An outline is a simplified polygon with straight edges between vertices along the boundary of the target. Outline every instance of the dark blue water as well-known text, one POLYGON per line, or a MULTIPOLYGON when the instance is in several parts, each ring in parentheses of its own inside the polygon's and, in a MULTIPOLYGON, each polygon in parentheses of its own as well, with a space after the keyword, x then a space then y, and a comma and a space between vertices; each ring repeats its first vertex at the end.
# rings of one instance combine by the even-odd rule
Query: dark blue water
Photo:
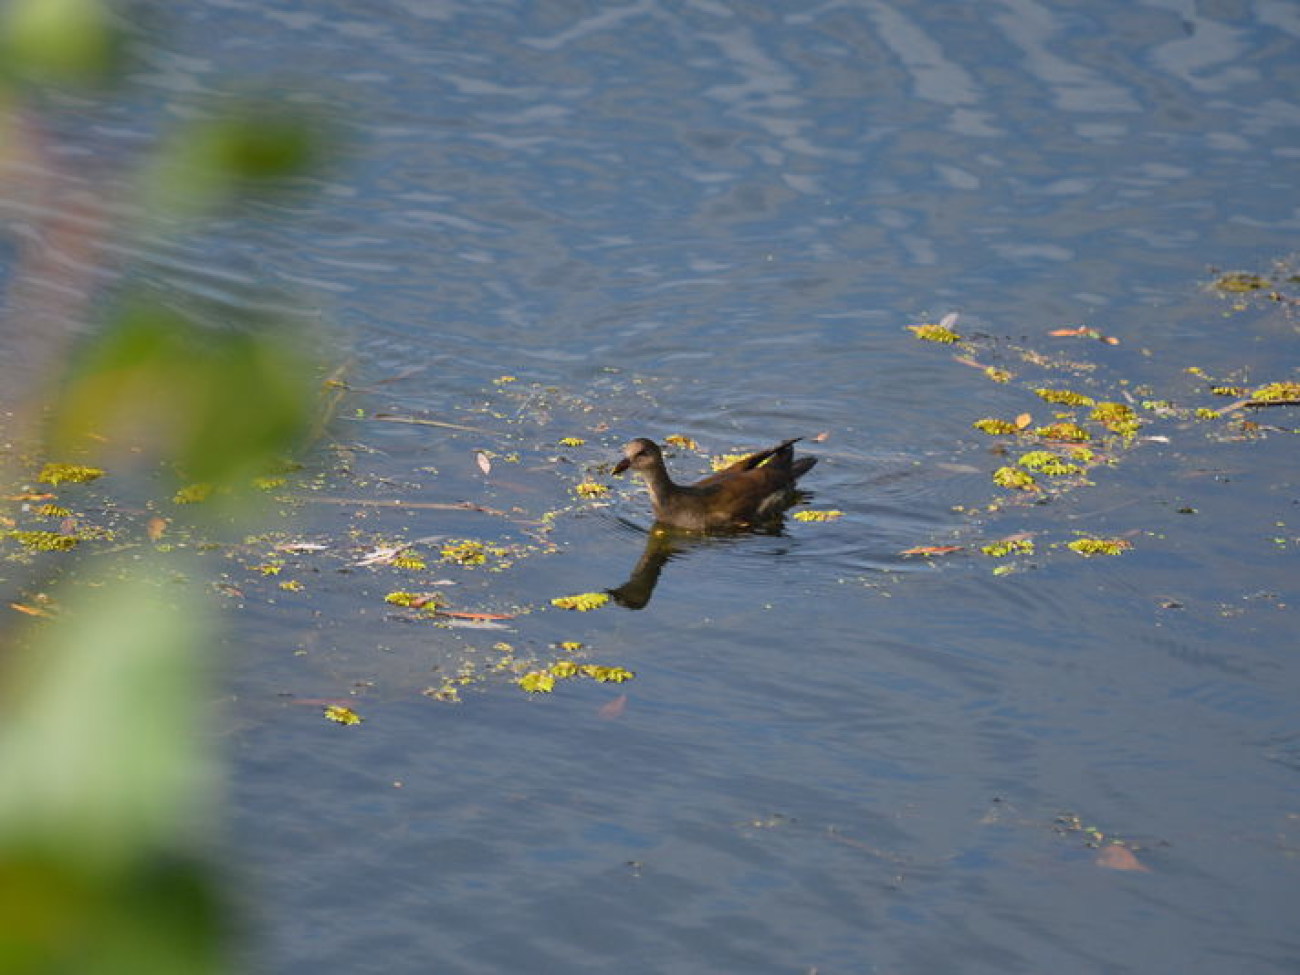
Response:
MULTIPOLYGON (((285 556, 288 573, 268 582, 245 570, 231 632, 231 844, 256 925, 249 966, 264 972, 632 973, 1291 972, 1300 967, 1295 918, 1300 809, 1297 625, 1300 480, 1293 407, 1251 413, 1262 429, 1147 410, 1139 439, 1052 500, 1011 497, 988 478, 1006 460, 970 422, 985 415, 1053 419, 1034 386, 1074 387, 1100 398, 1222 407, 1189 366, 1229 383, 1295 379, 1300 350, 1295 303, 1208 289, 1219 267, 1269 273, 1295 249, 1300 229, 1300 14, 1293 3, 739 3, 208 2, 175 8, 125 107, 66 106, 63 140, 93 160, 117 161, 169 117, 220 109, 228 89, 263 78, 284 100, 336 114, 345 157, 308 202, 265 204, 201 236, 135 244, 133 270, 211 314, 250 295, 297 319, 337 323, 355 360, 336 444, 314 458, 321 482, 285 529, 328 548, 285 556), (549 598, 618 586, 641 557, 649 508, 632 485, 593 504, 570 491, 633 436, 690 435, 712 454, 820 432, 811 506, 845 515, 764 535, 687 545, 666 563, 645 609, 562 613, 549 598), (501 640, 544 663, 564 639, 584 642, 586 659, 635 671, 626 685, 565 680, 552 695, 526 695, 493 667, 501 640), (434 564, 424 573, 356 564, 381 543, 467 536, 513 548, 503 572, 434 564), (461 609, 525 614, 488 631, 404 621, 381 600, 395 588, 440 589, 461 609), (975 345, 958 351, 916 341, 904 326, 952 313, 975 345), (1003 576, 977 546, 1019 532, 1034 533, 1038 549, 1003 576), (293 699, 350 698, 366 723, 341 729, 293 699), (1131 540, 1125 555, 1083 559, 1063 547, 1079 532, 1131 540), (457 706, 420 694, 473 667, 457 706), (1089 841, 1132 851, 1122 870, 1101 863, 1089 841), (473 427, 474 431, 369 419, 375 412, 473 427), (1083 323, 1120 343, 1050 336, 1083 323), (900 553, 925 544, 966 547, 932 560, 900 553), (1016 373, 999 385, 953 355, 1016 373), (467 500, 500 513, 422 507, 467 500)), ((35 235, 46 207, 9 198, 16 239, 35 235)), ((702 456, 682 449, 670 461, 683 476, 706 470, 702 456)))

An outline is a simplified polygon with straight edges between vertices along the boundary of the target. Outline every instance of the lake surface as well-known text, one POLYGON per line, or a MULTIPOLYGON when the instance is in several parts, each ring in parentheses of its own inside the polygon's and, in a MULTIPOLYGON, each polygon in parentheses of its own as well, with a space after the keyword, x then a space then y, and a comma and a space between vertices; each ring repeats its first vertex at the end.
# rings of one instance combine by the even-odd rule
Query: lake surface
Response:
MULTIPOLYGON (((1300 241, 1300 8, 1289 2, 970 2, 385 2, 211 0, 174 6, 121 103, 64 103, 53 129, 69 160, 120 163, 169 120, 219 110, 234 89, 265 83, 287 102, 334 113, 346 148, 310 203, 263 205, 200 236, 116 255, 141 277, 213 315, 250 297, 319 328, 354 389, 280 529, 310 551, 282 551, 274 580, 232 562, 226 723, 233 867, 254 924, 248 968, 268 972, 608 973, 1293 972, 1300 968, 1300 644, 1300 413, 1292 406, 1200 418, 1188 411, 1229 405, 1208 387, 1300 379, 1295 264, 1277 270, 1300 241), (551 598, 618 587, 641 559, 650 519, 644 492, 607 474, 624 440, 673 434, 698 441, 669 458, 683 478, 708 471, 706 458, 802 435, 818 458, 805 509, 843 512, 830 522, 787 521, 780 533, 686 542, 664 564, 643 608, 564 612, 551 598), (1100 430, 1087 482, 1027 494, 994 486, 990 475, 1036 444, 972 430, 979 417, 1057 419, 1042 386, 1132 404, 1144 425, 1127 443, 1100 430), (623 685, 575 678, 530 695, 499 664, 506 658, 621 666, 636 675, 623 685), (440 592, 454 609, 514 618, 431 621, 383 602, 395 590, 440 592), (465 538, 502 548, 481 567, 438 563, 443 544, 465 538), (964 346, 920 342, 906 327, 954 313, 964 346), (364 561, 381 546, 410 543, 430 565, 423 571, 364 561), (1261 293, 1227 294, 1210 286, 1223 269, 1271 276, 1261 293), (1123 554, 1083 558, 1064 546, 1082 535, 1128 541, 1123 554), (319 700, 347 700, 365 722, 345 728, 321 719, 319 700), (981 545, 1032 536, 1035 552, 996 560, 981 545), (591 501, 573 493, 588 478, 613 490, 591 501), (429 695, 460 675, 459 704, 429 695)), ((63 204, 9 201, 16 237, 63 204)))

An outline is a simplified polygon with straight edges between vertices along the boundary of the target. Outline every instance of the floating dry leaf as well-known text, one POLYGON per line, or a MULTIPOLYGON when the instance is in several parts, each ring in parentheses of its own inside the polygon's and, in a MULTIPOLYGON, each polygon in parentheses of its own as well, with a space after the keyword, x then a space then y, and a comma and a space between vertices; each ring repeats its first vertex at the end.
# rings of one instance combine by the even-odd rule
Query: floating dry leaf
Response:
POLYGON ((1099 867, 1123 871, 1150 872, 1149 868, 1142 863, 1131 849, 1117 843, 1113 843, 1102 848, 1095 857, 1094 862, 1099 867))
POLYGON ((477 465, 484 475, 490 474, 492 467, 491 459, 486 452, 480 450, 475 452, 475 456, 477 465))
POLYGON ((902 551, 900 554, 904 556, 917 556, 922 555, 927 556, 944 555, 962 551, 965 546, 955 545, 932 545, 928 546, 918 546, 902 551))

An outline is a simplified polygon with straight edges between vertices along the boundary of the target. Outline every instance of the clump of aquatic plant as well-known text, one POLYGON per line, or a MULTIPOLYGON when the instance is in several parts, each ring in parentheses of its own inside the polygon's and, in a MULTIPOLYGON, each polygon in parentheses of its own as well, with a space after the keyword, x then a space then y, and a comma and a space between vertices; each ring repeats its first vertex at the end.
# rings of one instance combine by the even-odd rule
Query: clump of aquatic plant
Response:
POLYGON ((710 458, 710 466, 713 471, 719 471, 724 469, 749 456, 747 453, 727 453, 719 456, 710 458))
POLYGON ((699 449, 698 443, 690 437, 678 434, 672 434, 665 437, 666 442, 682 449, 695 451, 699 449))
POLYGON ((34 530, 12 530, 6 533, 8 537, 13 538, 26 548, 32 551, 67 551, 73 549, 82 540, 78 535, 64 534, 52 531, 34 530))
POLYGON ((1064 389, 1039 388, 1034 390, 1035 394, 1048 403, 1076 406, 1091 406, 1096 402, 1087 395, 1064 389))
POLYGON ((998 418, 986 417, 973 422, 972 427, 991 436, 1013 435, 1019 430, 1013 422, 998 418))
POLYGON ((1128 405, 1116 402, 1103 402, 1096 405, 1090 413, 1090 419, 1100 424, 1112 432, 1127 438, 1135 435, 1141 424, 1134 410, 1128 405))
POLYGON ((1240 397, 1245 395, 1246 391, 1244 387, 1231 385, 1217 385, 1210 388, 1211 395, 1230 397, 1240 397))
POLYGON ((176 491, 172 499, 173 503, 180 505, 201 503, 207 501, 213 493, 213 485, 209 483, 194 483, 183 487, 176 491))
POLYGON ((453 539, 447 541, 441 549, 440 555, 443 561, 468 566, 485 564, 491 556, 498 558, 507 554, 507 549, 471 539, 453 539))
POLYGON ((416 553, 412 551, 403 551, 392 558, 389 564, 396 568, 414 571, 420 571, 427 568, 427 564, 425 560, 416 553))
POLYGON ((556 597, 551 600, 551 604, 557 608, 587 612, 601 607, 609 602, 610 597, 607 593, 599 592, 589 592, 575 595, 556 597))
POLYGON ((104 476, 106 472, 100 468, 80 465, 50 462, 45 465, 36 480, 56 486, 62 483, 87 483, 104 476))
POLYGON ((953 344, 961 340, 961 335, 948 326, 942 323, 923 323, 916 325, 908 326, 918 339, 943 344, 953 344))
POLYGON ((1033 540, 1028 538, 1008 538, 981 546, 981 551, 984 555, 994 558, 1002 558, 1012 555, 1030 555, 1034 553, 1035 548, 1033 540))
POLYGON ((1091 440, 1091 432, 1072 421, 1061 421, 1036 428, 1034 432, 1035 436, 1045 439, 1054 440, 1079 442, 1091 440))
POLYGON ((1088 557, 1096 555, 1117 555, 1132 548, 1132 543, 1124 539, 1112 538, 1108 539, 1092 537, 1082 537, 1068 543, 1066 547, 1079 554, 1088 557))
POLYGON ((1246 272, 1228 272, 1223 274, 1213 282, 1213 287, 1220 291, 1227 293, 1247 293, 1263 289, 1268 285, 1268 280, 1257 274, 1246 272))
POLYGON ((394 591, 385 595, 384 602, 406 608, 418 609, 432 607, 438 603, 440 597, 435 593, 416 593, 404 591, 394 591))
POLYGON ((528 672, 518 679, 519 687, 530 693, 545 693, 553 691, 557 680, 564 680, 582 676, 604 683, 620 683, 633 679, 636 674, 623 668, 588 664, 581 664, 568 659, 556 661, 546 668, 528 672))
POLYGON ((1300 402, 1300 382, 1290 381, 1281 381, 1267 384, 1254 390, 1251 396, 1251 400, 1262 403, 1279 403, 1300 402))
POLYGON ((1002 384, 1008 383, 1014 376, 1012 372, 1005 369, 992 366, 989 366, 984 368, 984 375, 989 379, 994 382, 1002 384))
POLYGON ((336 723, 347 726, 362 724, 363 718, 352 709, 346 706, 332 704, 325 706, 323 713, 325 718, 336 723))
POLYGON ((36 510, 36 514, 41 517, 52 518, 65 518, 71 516, 71 511, 65 507, 51 503, 39 506, 36 510))
POLYGON ((605 485, 592 481, 584 481, 574 486, 573 491, 580 497, 587 499, 592 499, 605 496, 609 492, 609 488, 605 485))
POLYGON ((1036 480, 1028 473, 1012 466, 1003 466, 994 471, 992 478, 995 484, 1001 487, 1025 491, 1034 491, 1039 489, 1036 480))
POLYGON ((1081 473, 1082 469, 1076 464, 1065 461, 1057 455, 1049 451, 1043 450, 1037 450, 1026 453, 1019 458, 1018 464, 1028 470, 1050 476, 1061 476, 1081 473))
POLYGON ((802 510, 794 513, 792 517, 796 520, 803 522, 824 522, 834 520, 842 517, 843 511, 831 509, 829 510, 802 510))
POLYGON ((569 436, 571 437, 562 437, 558 442, 562 445, 568 447, 578 447, 586 444, 586 440, 582 438, 569 436))

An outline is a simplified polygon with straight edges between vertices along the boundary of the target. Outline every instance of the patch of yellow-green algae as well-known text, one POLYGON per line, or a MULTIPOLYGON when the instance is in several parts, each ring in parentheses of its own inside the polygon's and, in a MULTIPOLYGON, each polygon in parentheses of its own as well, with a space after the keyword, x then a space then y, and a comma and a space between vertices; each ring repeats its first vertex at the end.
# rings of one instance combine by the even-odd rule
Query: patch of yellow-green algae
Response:
POLYGON ((63 483, 87 483, 98 479, 104 476, 106 472, 100 468, 81 465, 51 462, 46 464, 37 477, 38 482, 56 486, 63 483))
POLYGON ((1001 487, 1024 491, 1038 491, 1039 487, 1035 479, 1028 473, 1015 467, 1003 466, 994 471, 992 476, 994 483, 1001 487))
POLYGON ((608 593, 598 592, 590 592, 568 596, 554 597, 550 603, 557 608, 585 612, 599 608, 607 604, 611 598, 608 593))
POLYGON ((1132 543, 1124 539, 1088 537, 1084 536, 1067 543, 1066 547, 1083 556, 1106 555, 1117 555, 1132 548, 1132 543))
POLYGON ((1071 406, 1092 406, 1095 402, 1094 398, 1071 390, 1050 388, 1039 388, 1034 390, 1035 394, 1046 402, 1071 406))
POLYGON ((1012 555, 1029 555, 1034 553, 1035 547, 1033 540, 1026 538, 1010 538, 983 545, 980 550, 984 555, 994 558, 1002 558, 1012 555))
POLYGON ((973 422, 972 427, 991 436, 998 436, 1013 435, 1019 432, 1019 428, 1012 422, 998 418, 986 417, 973 422))
POLYGON ((1089 418, 1114 433, 1126 438, 1133 437, 1141 426, 1141 422, 1133 408, 1125 404, 1116 402, 1103 402, 1098 404, 1090 411, 1089 418))
POLYGON ((4 534, 14 539, 27 549, 34 551, 50 552, 55 551, 69 551, 78 545, 82 538, 74 534, 62 534, 57 532, 40 530, 11 530, 4 534))
POLYGON ((1082 473, 1082 468, 1077 464, 1066 461, 1056 454, 1046 450, 1036 450, 1023 454, 1018 460, 1018 464, 1022 467, 1033 472, 1051 476, 1072 475, 1082 473))
POLYGON ((1290 381, 1278 381, 1256 388, 1250 395, 1251 400, 1262 403, 1281 403, 1300 402, 1300 382, 1290 381))
POLYGON ((843 511, 831 509, 829 510, 803 510, 795 512, 792 516, 794 519, 803 522, 824 522, 837 519, 843 516, 843 511))
POLYGON ((918 339, 941 344, 954 344, 961 341, 962 336, 950 327, 940 323, 924 323, 907 327, 918 339))
POLYGON ((1237 271, 1239 272, 1228 272, 1221 275, 1213 282, 1213 287, 1220 291, 1228 293, 1247 293, 1267 288, 1269 280, 1255 273, 1237 271))
POLYGON ((1062 421, 1038 427, 1034 431, 1034 436, 1047 440, 1082 442, 1089 441, 1093 437, 1089 431, 1073 421, 1062 421))

